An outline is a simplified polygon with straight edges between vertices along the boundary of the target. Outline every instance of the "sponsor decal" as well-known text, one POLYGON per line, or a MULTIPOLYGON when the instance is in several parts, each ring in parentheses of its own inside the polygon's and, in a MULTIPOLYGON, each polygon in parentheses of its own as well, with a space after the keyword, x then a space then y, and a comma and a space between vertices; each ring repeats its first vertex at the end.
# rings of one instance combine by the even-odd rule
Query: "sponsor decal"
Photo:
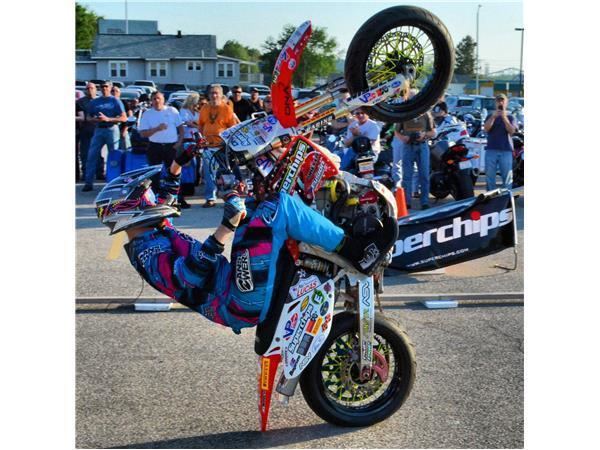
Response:
POLYGON ((320 314, 321 316, 325 316, 329 308, 329 302, 325 301, 321 306, 320 310, 320 314))
POLYGON ((251 292, 254 288, 252 276, 250 268, 249 250, 245 248, 244 252, 237 256, 236 260, 236 264, 235 277, 236 284, 240 292, 251 292))
POLYGON ((330 283, 329 282, 327 283, 323 286, 324 291, 327 293, 329 293, 331 291, 332 287, 330 283))
POLYGON ((293 160, 289 166, 284 176, 284 180, 282 184, 282 191, 288 193, 292 191, 294 182, 298 174, 300 168, 304 160, 304 158, 308 148, 308 145, 302 141, 298 141, 295 147, 295 151, 293 160))
POLYGON ((314 312, 311 316, 309 321, 307 322, 306 329, 307 332, 311 332, 313 328, 315 325, 318 315, 315 313, 314 312))
POLYGON ((268 390, 269 383, 270 361, 268 358, 262 358, 261 377, 261 389, 264 390, 268 390))
POLYGON ((296 327, 298 320, 298 313, 294 313, 294 314, 286 323, 284 329, 285 333, 283 338, 287 340, 291 337, 296 327))
POLYGON ((302 279, 295 285, 291 286, 290 291, 293 298, 298 298, 309 292, 314 289, 319 285, 319 278, 312 274, 309 278, 302 279))
POLYGON ((320 328, 323 321, 322 317, 319 317, 311 328, 312 329, 308 329, 307 327, 307 331, 313 335, 316 335, 320 328))
POLYGON ((263 155, 256 158, 255 162, 256 160, 257 167, 261 174, 262 175, 266 177, 273 169, 275 165, 273 161, 268 157, 263 155))
POLYGON ((312 302, 318 305, 322 304, 325 300, 326 298, 324 294, 321 290, 315 290, 315 291, 312 296, 312 302))
POLYGON ((328 313, 325 317, 323 324, 321 328, 324 333, 327 329, 331 320, 331 313, 328 313))
POLYGON ((299 369, 302 370, 306 367, 311 360, 312 358, 312 353, 308 352, 305 357, 300 361, 299 365, 299 369))
POLYGON ((309 301, 309 296, 306 296, 302 302, 301 307, 301 311, 303 311, 307 308, 309 301))
POLYGON ((325 335, 323 334, 318 334, 320 335, 316 336, 313 342, 313 344, 311 348, 311 351, 315 353, 318 352, 321 346, 325 339, 325 335))
POLYGON ((477 233, 481 237, 487 236, 490 231, 508 224, 513 221, 513 215, 512 208, 508 208, 498 212, 495 211, 488 214, 481 215, 478 211, 471 212, 471 219, 458 217, 454 218, 451 224, 445 225, 438 228, 433 228, 422 233, 417 233, 396 241, 394 249, 393 257, 408 253, 424 248, 429 247, 434 243, 443 243, 469 236, 477 233))
POLYGON ((306 355, 311 344, 314 338, 312 335, 308 334, 304 334, 302 339, 298 347, 297 353, 301 354, 302 355, 306 355))
POLYGON ((370 265, 379 257, 380 253, 379 249, 377 247, 373 242, 365 249, 365 253, 363 257, 359 262, 360 267, 364 269, 370 265))
POLYGON ((370 284, 372 283, 367 282, 367 283, 362 284, 361 295, 361 303, 367 308, 371 307, 370 306, 371 293, 370 284))
POLYGON ((313 305, 308 305, 306 310, 302 316, 299 323, 295 333, 288 347, 291 352, 295 352, 300 342, 301 335, 306 327, 306 325, 310 318, 313 312, 313 305))
POLYGON ((162 250, 161 246, 159 244, 158 246, 154 246, 146 249, 140 253, 139 252, 138 258, 139 262, 143 265, 145 265, 148 259, 152 256, 161 252, 162 250))

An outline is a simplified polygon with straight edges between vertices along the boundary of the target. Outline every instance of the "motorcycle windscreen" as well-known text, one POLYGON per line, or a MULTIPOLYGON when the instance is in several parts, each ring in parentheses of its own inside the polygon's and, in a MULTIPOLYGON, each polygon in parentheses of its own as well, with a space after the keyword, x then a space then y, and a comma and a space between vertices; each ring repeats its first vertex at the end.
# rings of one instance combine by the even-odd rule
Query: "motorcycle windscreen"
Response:
POLYGON ((271 91, 273 106, 273 112, 278 121, 286 128, 294 127, 298 124, 295 111, 294 102, 291 90, 292 88, 292 77, 299 64, 302 53, 312 33, 311 21, 306 21, 298 27, 290 37, 281 51, 274 67, 273 74, 273 80, 271 86, 271 91))
POLYGON ((495 196, 467 199, 431 209, 398 219, 399 235, 394 247, 390 267, 409 272, 431 270, 475 259, 498 252, 516 245, 517 239, 514 203, 511 192, 506 190, 495 196))

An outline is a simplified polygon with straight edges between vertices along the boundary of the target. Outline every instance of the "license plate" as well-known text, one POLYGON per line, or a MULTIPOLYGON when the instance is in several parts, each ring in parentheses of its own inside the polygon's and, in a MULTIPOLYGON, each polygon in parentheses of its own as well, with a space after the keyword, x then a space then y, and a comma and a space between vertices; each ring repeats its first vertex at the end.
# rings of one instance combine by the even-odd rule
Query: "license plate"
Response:
POLYGON ((459 162, 459 167, 461 170, 464 169, 472 168, 472 162, 469 160, 465 161, 463 161, 459 162))
POLYGON ((373 172, 374 170, 374 165, 372 161, 367 161, 369 162, 360 162, 359 165, 359 170, 361 173, 366 172, 373 172))

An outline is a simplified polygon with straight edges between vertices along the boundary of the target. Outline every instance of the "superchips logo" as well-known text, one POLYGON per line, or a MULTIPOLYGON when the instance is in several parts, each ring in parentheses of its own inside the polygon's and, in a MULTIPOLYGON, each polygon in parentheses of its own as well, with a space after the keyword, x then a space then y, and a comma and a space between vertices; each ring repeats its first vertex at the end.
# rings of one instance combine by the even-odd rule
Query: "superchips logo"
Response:
POLYGON ((299 170, 304 160, 305 155, 308 148, 307 144, 302 141, 298 141, 295 148, 295 153, 294 158, 292 162, 286 172, 284 176, 284 180, 282 184, 282 192, 290 193, 299 170))

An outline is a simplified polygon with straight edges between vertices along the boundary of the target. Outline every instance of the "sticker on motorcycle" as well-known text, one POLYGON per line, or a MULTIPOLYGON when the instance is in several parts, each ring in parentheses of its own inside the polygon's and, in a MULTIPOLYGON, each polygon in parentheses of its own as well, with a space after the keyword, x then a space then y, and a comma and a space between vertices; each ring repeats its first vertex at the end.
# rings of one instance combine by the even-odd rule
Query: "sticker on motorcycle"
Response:
POLYGON ((298 283, 290 287, 290 292, 293 298, 298 298, 309 292, 314 289, 318 286, 320 282, 317 276, 313 275, 309 277, 304 279, 300 279, 298 283))

